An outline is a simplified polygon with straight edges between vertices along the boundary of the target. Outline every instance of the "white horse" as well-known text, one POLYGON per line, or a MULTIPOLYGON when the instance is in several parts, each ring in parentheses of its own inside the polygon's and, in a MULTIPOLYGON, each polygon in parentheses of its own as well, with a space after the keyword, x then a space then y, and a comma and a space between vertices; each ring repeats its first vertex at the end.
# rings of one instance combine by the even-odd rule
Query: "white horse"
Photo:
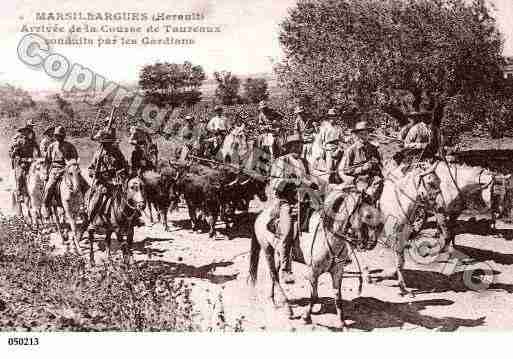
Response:
POLYGON ((43 217, 41 211, 43 202, 43 198, 45 181, 48 172, 46 167, 44 158, 37 158, 32 162, 27 175, 27 191, 29 199, 29 211, 32 224, 36 226, 36 228, 43 223, 43 217))
POLYGON ((419 166, 413 168, 405 175, 399 167, 385 174, 384 186, 382 194, 378 202, 380 210, 384 219, 384 225, 381 238, 385 245, 389 247, 394 251, 396 259, 396 271, 398 279, 398 284, 402 295, 411 293, 406 288, 402 271, 405 262, 404 257, 404 251, 409 240, 412 235, 416 230, 415 216, 421 208, 434 208, 440 192, 440 179, 437 172, 437 168, 441 162, 437 162, 425 169, 419 166))
MULTIPOLYGON (((307 274, 310 296, 310 303, 303 317, 305 322, 311 323, 312 308, 318 300, 318 280, 320 275, 324 273, 330 273, 336 305, 337 315, 342 329, 345 325, 342 304, 341 286, 344 269, 344 264, 349 255, 349 242, 367 240, 361 236, 364 230, 372 240, 376 239, 382 225, 382 218, 378 210, 373 206, 361 201, 361 196, 356 193, 343 194, 343 200, 340 206, 321 205, 322 209, 313 214, 309 223, 309 233, 303 233, 295 243, 292 259, 308 266, 307 274)), ((251 243, 249 279, 252 285, 256 284, 260 251, 264 251, 271 277, 271 285, 269 297, 274 304, 274 292, 276 286, 285 300, 288 314, 292 316, 292 310, 287 302, 287 298, 278 278, 280 262, 276 250, 278 243, 276 234, 268 228, 276 215, 276 202, 267 207, 257 216, 254 226, 254 231, 251 243)))
POLYGON ((229 163, 235 163, 239 164, 245 159, 248 154, 250 147, 248 143, 247 138, 244 132, 242 127, 237 127, 226 136, 219 152, 219 155, 222 161, 229 163))
MULTIPOLYGON (((77 225, 77 221, 83 212, 84 199, 84 195, 89 186, 82 176, 81 173, 78 160, 69 160, 66 163, 63 175, 57 186, 57 192, 60 197, 60 202, 64 211, 65 219, 70 226, 72 238, 76 251, 80 253, 78 242, 81 238, 82 232, 77 225)), ((59 231, 61 231, 59 219, 56 214, 55 219, 59 231)))

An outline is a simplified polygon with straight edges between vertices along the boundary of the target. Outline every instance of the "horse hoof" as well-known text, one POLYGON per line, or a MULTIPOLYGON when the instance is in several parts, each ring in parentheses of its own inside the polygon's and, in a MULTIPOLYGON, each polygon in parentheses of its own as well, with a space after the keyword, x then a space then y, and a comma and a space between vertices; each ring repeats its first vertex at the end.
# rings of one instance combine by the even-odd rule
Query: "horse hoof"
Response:
POLYGON ((414 298, 415 296, 412 291, 406 290, 401 290, 400 294, 403 298, 404 297, 414 298))

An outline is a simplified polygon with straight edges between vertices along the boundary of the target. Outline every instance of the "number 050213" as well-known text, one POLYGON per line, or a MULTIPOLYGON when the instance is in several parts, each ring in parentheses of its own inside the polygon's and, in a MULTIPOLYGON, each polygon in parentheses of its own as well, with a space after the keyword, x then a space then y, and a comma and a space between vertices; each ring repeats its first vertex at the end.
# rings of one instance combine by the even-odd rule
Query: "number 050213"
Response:
POLYGON ((8 345, 19 346, 35 346, 39 345, 39 338, 35 337, 12 337, 8 338, 8 345))

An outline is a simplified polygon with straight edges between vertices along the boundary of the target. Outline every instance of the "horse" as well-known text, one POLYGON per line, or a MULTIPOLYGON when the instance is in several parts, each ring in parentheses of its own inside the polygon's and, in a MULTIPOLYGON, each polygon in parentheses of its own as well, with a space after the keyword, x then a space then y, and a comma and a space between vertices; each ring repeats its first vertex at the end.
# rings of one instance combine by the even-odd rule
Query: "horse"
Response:
MULTIPOLYGON (((134 234, 134 221, 137 217, 146 207, 146 200, 144 192, 144 184, 140 177, 136 177, 125 180, 122 184, 115 187, 112 197, 107 200, 102 214, 97 216, 93 221, 96 228, 103 228, 105 231, 105 239, 107 246, 107 253, 109 260, 111 257, 111 236, 114 232, 118 241, 122 241, 122 236, 126 234, 126 243, 122 244, 123 255, 125 263, 129 263, 134 234)), ((95 263, 93 247, 94 235, 94 230, 88 228, 88 236, 91 266, 95 263)))
POLYGON ((247 157, 250 147, 246 136, 241 128, 236 128, 227 135, 224 140, 219 151, 218 156, 223 162, 241 164, 243 158, 247 157))
MULTIPOLYGON (((439 160, 425 168, 419 165, 412 168, 404 175, 402 168, 398 167, 389 172, 385 173, 383 190, 377 205, 384 218, 384 226, 380 236, 384 243, 394 251, 396 262, 396 272, 401 295, 412 294, 407 290, 402 272, 405 263, 404 252, 410 238, 421 229, 415 221, 415 215, 421 210, 434 210, 437 205, 440 194, 442 164, 439 160)), ((437 217, 446 241, 450 235, 447 230, 447 226, 440 222, 445 219, 442 213, 437 213, 437 217)))
MULTIPOLYGON (((345 324, 342 303, 341 286, 344 268, 344 262, 350 254, 349 243, 353 240, 360 241, 365 240, 365 233, 370 234, 373 239, 378 237, 382 223, 381 214, 375 207, 362 201, 362 194, 349 192, 345 195, 339 208, 322 206, 312 216, 309 223, 309 233, 301 235, 299 239, 295 241, 293 260, 303 263, 308 266, 307 274, 310 291, 310 303, 302 319, 307 323, 311 323, 312 308, 318 299, 318 279, 320 275, 327 272, 331 275, 338 319, 343 330, 345 324)), ((256 218, 251 242, 249 278, 252 286, 256 284, 260 251, 264 251, 271 277, 270 300, 276 305, 274 295, 276 286, 285 301, 289 317, 292 317, 292 311, 278 277, 280 261, 275 261, 277 238, 275 233, 268 226, 276 216, 276 209, 274 204, 264 209, 256 218)))
POLYGON ((30 167, 26 178, 27 182, 26 186, 29 200, 29 211, 32 224, 38 228, 43 222, 43 217, 41 211, 43 200, 45 181, 48 175, 48 171, 45 162, 45 158, 36 158, 32 163, 30 167))
POLYGON ((33 158, 18 158, 14 160, 16 162, 16 166, 13 166, 14 170, 14 177, 13 179, 16 184, 16 188, 18 185, 18 181, 15 179, 19 176, 24 176, 21 180, 21 188, 18 192, 18 188, 12 193, 11 197, 12 207, 15 212, 17 216, 27 219, 32 222, 30 210, 30 198, 27 192, 27 176, 30 168, 34 160, 33 158), (21 199, 18 193, 21 192, 21 199), (24 213, 24 208, 26 209, 26 213, 24 213))
MULTIPOLYGON (((80 253, 78 241, 81 239, 82 232, 77 223, 77 221, 83 213, 84 195, 89 186, 82 176, 78 160, 73 159, 66 161, 62 178, 58 181, 56 194, 58 195, 57 202, 63 208, 65 221, 70 225, 72 238, 77 253, 80 253)), ((53 211, 58 231, 59 231, 62 237, 62 230, 60 226, 58 214, 55 206, 53 211)))
POLYGON ((264 159, 271 164, 273 160, 280 156, 280 151, 283 141, 283 140, 278 134, 271 132, 267 132, 258 136, 255 140, 253 147, 269 155, 264 159))

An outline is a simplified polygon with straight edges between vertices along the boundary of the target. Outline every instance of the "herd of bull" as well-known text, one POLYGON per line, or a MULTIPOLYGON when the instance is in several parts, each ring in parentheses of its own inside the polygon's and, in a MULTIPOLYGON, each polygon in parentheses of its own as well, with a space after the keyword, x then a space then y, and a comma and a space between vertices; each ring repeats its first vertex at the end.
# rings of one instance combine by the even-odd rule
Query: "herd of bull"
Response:
POLYGON ((256 195, 262 202, 267 200, 266 190, 267 182, 260 177, 252 176, 229 164, 203 164, 198 162, 176 163, 169 161, 161 161, 158 171, 147 171, 142 174, 147 201, 149 205, 151 219, 153 220, 152 207, 156 208, 164 229, 168 232, 167 214, 169 210, 177 207, 182 196, 186 204, 193 231, 201 231, 204 219, 209 226, 208 233, 211 238, 217 234, 215 228, 218 218, 222 219, 228 228, 235 224, 235 211, 248 212, 250 202, 256 195))

